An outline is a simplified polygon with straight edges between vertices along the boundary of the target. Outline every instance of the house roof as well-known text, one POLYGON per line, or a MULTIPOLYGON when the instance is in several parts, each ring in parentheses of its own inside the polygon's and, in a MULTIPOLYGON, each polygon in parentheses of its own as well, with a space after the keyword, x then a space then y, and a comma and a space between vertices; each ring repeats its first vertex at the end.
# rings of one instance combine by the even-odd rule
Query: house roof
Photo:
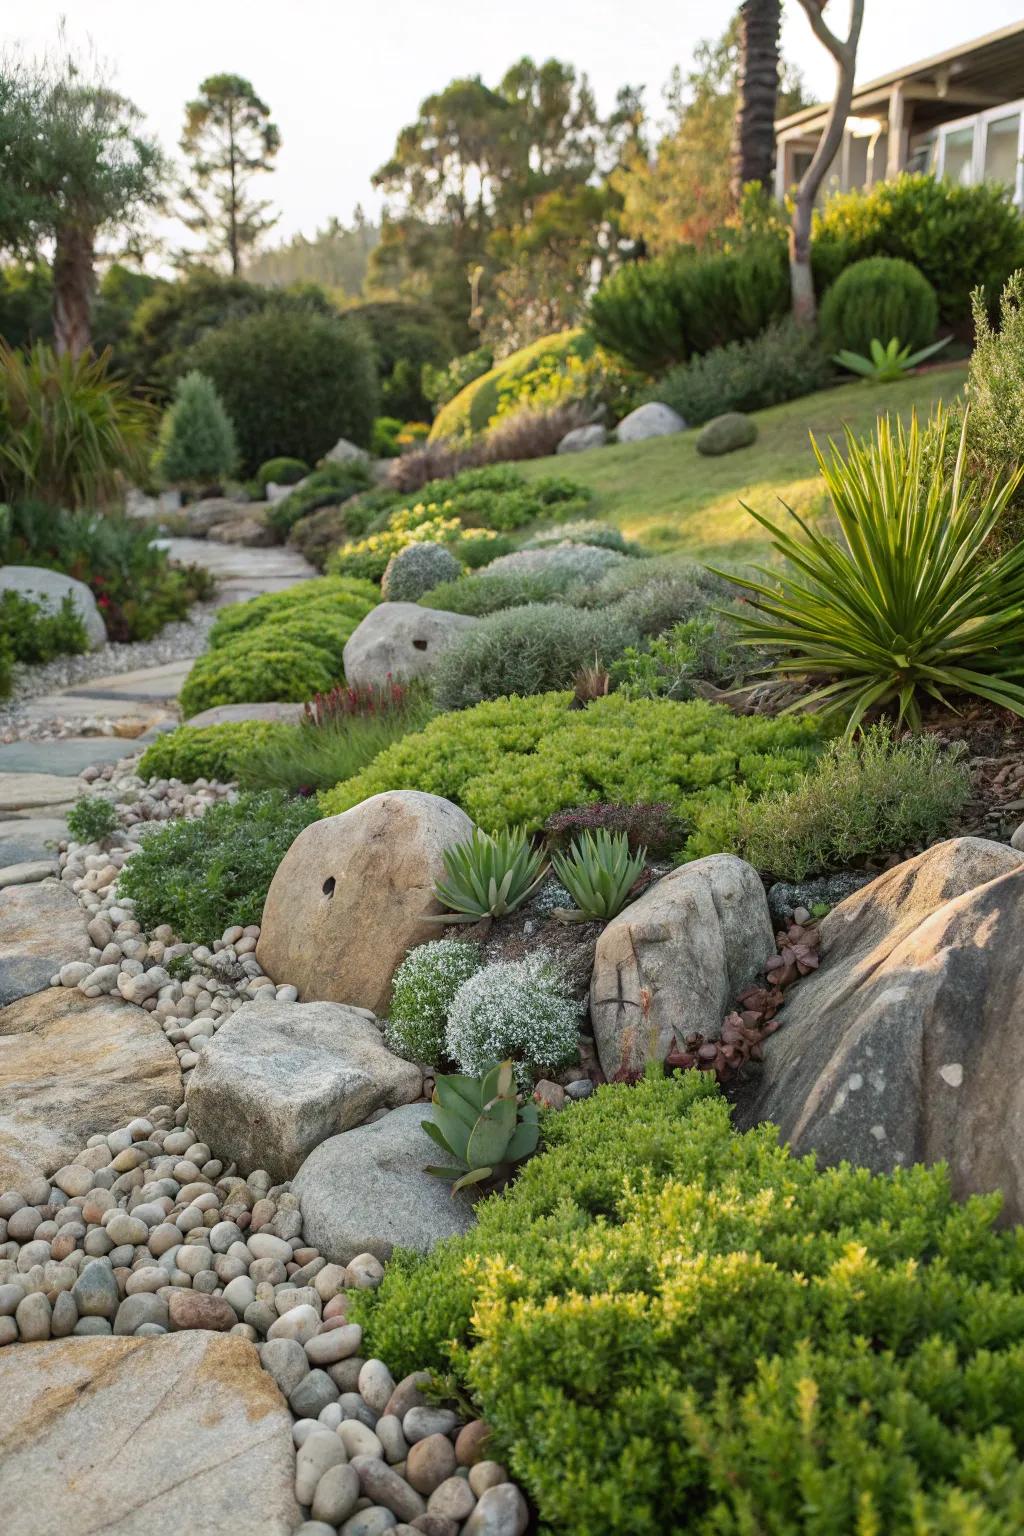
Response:
MULTIPOLYGON (((962 103, 965 112, 980 106, 979 96, 990 95, 992 105, 1018 98, 1024 89, 1024 20, 1020 20, 971 41, 891 72, 855 87, 851 108, 854 114, 885 99, 894 85, 933 87, 933 105, 944 108, 943 117, 957 114, 948 110, 962 103)), ((829 110, 829 103, 817 103, 776 121, 776 132, 811 124, 829 110)))

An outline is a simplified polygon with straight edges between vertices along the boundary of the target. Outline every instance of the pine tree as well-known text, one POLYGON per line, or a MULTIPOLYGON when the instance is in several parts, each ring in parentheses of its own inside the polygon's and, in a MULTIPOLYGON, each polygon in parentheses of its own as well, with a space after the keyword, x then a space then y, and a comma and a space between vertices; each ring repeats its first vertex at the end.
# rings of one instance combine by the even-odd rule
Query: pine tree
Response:
POLYGON ((238 471, 238 452, 233 425, 212 382, 200 372, 193 371, 183 377, 176 386, 174 401, 165 413, 161 423, 158 446, 154 459, 154 468, 159 477, 167 484, 199 485, 220 482, 238 471))

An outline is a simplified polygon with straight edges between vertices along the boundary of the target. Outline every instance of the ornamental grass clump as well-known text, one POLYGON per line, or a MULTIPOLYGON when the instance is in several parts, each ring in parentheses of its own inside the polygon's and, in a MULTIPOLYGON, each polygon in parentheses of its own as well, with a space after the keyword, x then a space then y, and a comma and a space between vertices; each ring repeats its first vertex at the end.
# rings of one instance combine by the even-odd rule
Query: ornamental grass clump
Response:
POLYGON ((567 855, 553 854, 552 861, 554 872, 575 901, 575 909, 558 908, 554 914, 563 921, 576 922, 611 919, 617 915, 627 903, 632 889, 644 869, 646 858, 646 847, 631 853, 626 835, 621 832, 611 833, 602 827, 595 832, 585 831, 573 843, 567 855))
POLYGON ((512 913, 536 891, 546 874, 544 850, 533 848, 525 831, 520 828, 505 828, 490 836, 477 826, 469 840, 446 849, 443 856, 445 878, 435 885, 435 895, 449 910, 435 921, 447 923, 468 923, 512 913))
POLYGON ((436 1067, 446 1059, 445 1031, 449 1009, 461 985, 481 968, 482 960, 478 945, 454 939, 441 939, 412 949, 396 970, 392 985, 392 998, 385 1032, 389 1046, 404 1057, 436 1067))
POLYGON ((446 1053, 467 1074, 480 1075, 496 1060, 511 1059, 520 1086, 528 1089, 539 1069, 554 1071, 578 1059, 579 1030, 582 1005, 576 1001, 552 959, 541 950, 517 961, 500 961, 480 969, 460 987, 450 1007, 445 1035, 446 1053))
POLYGON ((915 415, 908 428, 885 417, 874 438, 858 442, 848 433, 846 455, 832 442, 828 458, 813 444, 841 535, 813 527, 787 507, 800 532, 792 536, 749 507, 788 564, 781 577, 761 566, 764 581, 732 578, 749 593, 750 613, 739 615, 740 633, 748 642, 778 654, 776 673, 809 677, 816 686, 793 708, 817 704, 845 714, 847 735, 854 732, 870 709, 893 707, 900 721, 920 725, 922 695, 949 709, 952 695, 970 694, 1024 715, 1024 605, 1024 545, 986 562, 980 553, 1020 483, 1024 469, 995 484, 964 476, 965 434, 951 475, 943 464, 948 424, 941 411, 932 425, 934 451, 924 454, 925 439, 915 415))

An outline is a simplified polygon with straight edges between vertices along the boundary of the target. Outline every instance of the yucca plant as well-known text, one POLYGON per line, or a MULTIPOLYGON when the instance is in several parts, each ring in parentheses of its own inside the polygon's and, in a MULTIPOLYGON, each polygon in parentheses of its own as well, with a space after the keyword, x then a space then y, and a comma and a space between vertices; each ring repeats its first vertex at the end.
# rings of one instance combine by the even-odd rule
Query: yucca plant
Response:
POLYGON ((810 527, 789 507, 801 536, 791 535, 751 508, 746 508, 767 531, 789 567, 782 576, 758 566, 766 581, 730 578, 750 593, 750 612, 737 618, 744 642, 780 653, 775 672, 826 679, 790 709, 821 703, 847 713, 847 735, 853 735, 869 708, 896 704, 899 721, 918 727, 922 693, 950 708, 949 693, 967 693, 1024 715, 1024 687, 1017 681, 1024 672, 1024 544, 990 561, 981 552, 1024 474, 1024 469, 1001 483, 964 480, 965 432, 951 476, 943 467, 949 419, 940 411, 931 425, 928 452, 915 414, 908 429, 900 421, 880 420, 875 437, 859 442, 848 432, 845 456, 831 441, 829 458, 812 442, 842 536, 810 527))
POLYGON ((540 885, 547 871, 544 852, 533 848, 525 831, 520 828, 505 829, 492 836, 476 827, 470 839, 444 851, 445 879, 435 885, 435 895, 450 911, 431 920, 447 924, 474 922, 488 916, 498 917, 514 911, 526 901, 540 885))
POLYGON ((647 857, 647 848, 638 848, 635 854, 629 852, 629 841, 624 832, 609 832, 600 826, 596 832, 586 832, 575 840, 567 854, 557 852, 551 860, 556 874, 576 904, 575 911, 570 907, 555 907, 555 916, 565 923, 584 923, 602 921, 618 916, 629 899, 629 894, 643 870, 647 857))
POLYGON ((870 341, 870 356, 866 357, 861 354, 844 349, 834 354, 833 360, 850 371, 874 382, 882 383, 899 381, 924 361, 947 345, 950 338, 944 338, 912 353, 909 345, 901 347, 898 338, 893 337, 886 346, 876 337, 870 341))
POLYGON ((450 1166, 428 1166, 425 1171, 435 1176, 453 1180, 452 1193, 486 1180, 506 1176, 513 1165, 531 1155, 537 1146, 539 1131, 537 1107, 531 1100, 520 1107, 512 1062, 508 1060, 491 1066, 480 1078, 457 1074, 436 1077, 432 1101, 436 1111, 433 1119, 421 1121, 422 1128, 452 1161, 450 1166))
POLYGON ((119 487, 120 477, 140 480, 147 474, 150 442, 155 416, 150 406, 132 397, 126 385, 109 374, 109 351, 96 358, 88 353, 75 358, 68 353, 58 356, 52 348, 38 342, 27 352, 15 351, 0 341, 0 489, 11 502, 38 500, 49 506, 73 509, 100 507, 111 500, 119 487))

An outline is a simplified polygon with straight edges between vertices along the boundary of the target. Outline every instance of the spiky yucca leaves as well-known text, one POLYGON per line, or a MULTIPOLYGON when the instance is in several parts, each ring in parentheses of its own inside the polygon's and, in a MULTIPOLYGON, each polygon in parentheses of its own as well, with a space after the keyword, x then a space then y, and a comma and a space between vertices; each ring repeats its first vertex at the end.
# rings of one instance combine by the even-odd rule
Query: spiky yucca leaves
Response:
POLYGON ((946 346, 950 338, 944 338, 912 353, 909 345, 901 346, 898 338, 893 337, 886 346, 876 337, 870 341, 870 357, 845 349, 834 354, 833 360, 849 370, 874 382, 895 382, 903 378, 928 358, 946 346))
POLYGON ((586 831, 573 843, 568 855, 554 854, 552 861, 556 875, 575 901, 577 910, 557 908, 554 914, 562 921, 576 922, 611 919, 619 913, 627 902, 630 890, 643 870, 646 858, 645 847, 630 855, 628 839, 622 832, 611 833, 602 827, 595 832, 586 831))
POLYGON ((432 1101, 435 1108, 435 1119, 421 1121, 422 1128, 453 1162, 454 1166, 428 1166, 425 1171, 442 1178, 453 1178, 452 1194, 468 1186, 507 1173, 511 1166, 529 1156, 536 1149, 539 1132, 537 1106, 531 1101, 519 1106, 511 1060, 491 1066, 480 1079, 460 1074, 437 1076, 432 1101))
POLYGON ((446 850, 444 857, 446 878, 435 885, 435 895, 450 910, 432 921, 447 923, 475 922, 487 916, 498 917, 514 911, 528 899, 540 885, 546 872, 544 852, 533 848, 526 833, 520 828, 505 829, 492 836, 475 827, 471 839, 446 850))
POLYGON ((1000 484, 964 481, 964 433, 952 476, 943 468, 948 419, 940 412, 930 425, 935 451, 923 452, 925 440, 915 414, 908 428, 885 417, 873 438, 858 442, 848 433, 845 454, 831 441, 829 458, 812 442, 842 536, 810 527, 788 507, 800 534, 791 535, 751 508, 746 508, 769 533, 788 566, 782 576, 759 566, 763 581, 732 578, 752 595, 747 601, 756 612, 738 618, 744 642, 780 653, 774 671, 827 679, 790 708, 819 703, 847 713, 846 735, 853 735, 869 708, 896 703, 899 721, 919 726, 921 694, 949 706, 948 693, 969 693, 1022 715, 1024 709, 1024 544, 993 560, 982 559, 981 551, 1024 474, 1022 470, 1000 484))

